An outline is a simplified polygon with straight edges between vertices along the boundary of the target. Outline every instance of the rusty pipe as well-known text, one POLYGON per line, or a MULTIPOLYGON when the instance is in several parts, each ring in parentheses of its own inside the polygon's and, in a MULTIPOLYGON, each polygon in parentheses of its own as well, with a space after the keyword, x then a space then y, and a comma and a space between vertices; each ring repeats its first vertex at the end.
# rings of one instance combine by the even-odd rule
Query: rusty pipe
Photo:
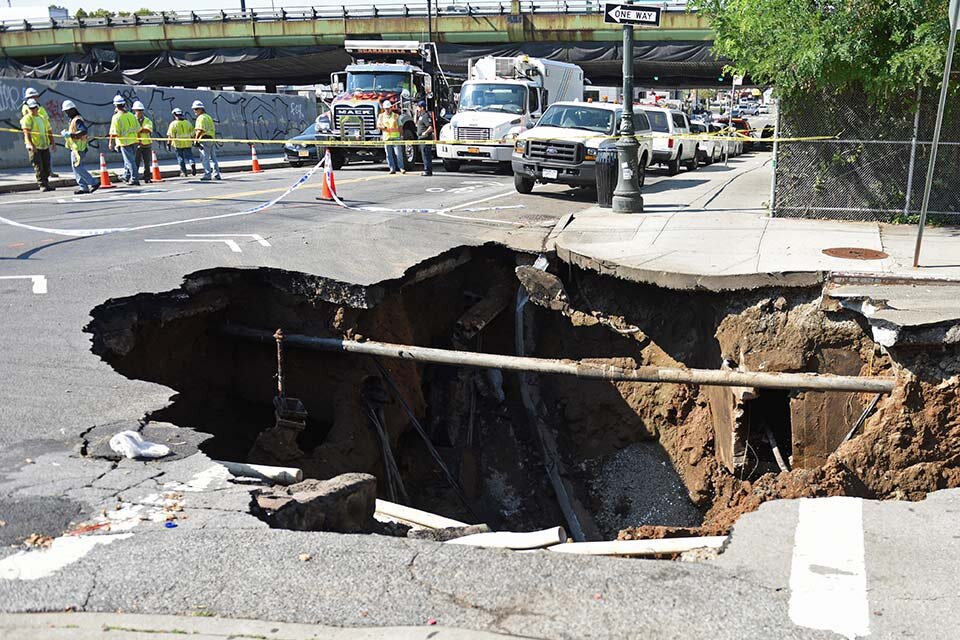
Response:
MULTIPOLYGON (((532 372, 544 374, 571 375, 579 378, 600 380, 766 388, 791 390, 890 393, 895 385, 895 379, 887 377, 848 376, 808 373, 749 372, 701 369, 688 369, 647 366, 628 368, 599 364, 581 360, 560 360, 458 351, 371 341, 362 342, 297 334, 284 335, 285 346, 314 350, 371 355, 397 359, 448 365, 532 372)), ((221 329, 222 335, 253 342, 275 344, 273 332, 226 324, 221 329)))

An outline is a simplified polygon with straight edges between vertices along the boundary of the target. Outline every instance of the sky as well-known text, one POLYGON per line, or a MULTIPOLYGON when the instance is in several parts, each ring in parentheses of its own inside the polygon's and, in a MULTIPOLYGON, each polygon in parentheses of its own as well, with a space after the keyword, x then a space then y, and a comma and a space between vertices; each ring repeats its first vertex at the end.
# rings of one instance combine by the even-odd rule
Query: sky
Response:
MULTIPOLYGON (((34 0, 0 0, 0 15, 6 6, 38 8, 43 14, 47 5, 54 4, 65 7, 73 14, 79 7, 89 11, 100 8, 116 11, 131 11, 143 7, 151 8, 157 6, 149 0, 51 0, 45 3, 34 0)), ((240 10, 240 0, 163 0, 163 9, 176 11, 233 9, 240 10)), ((316 0, 312 3, 308 0, 247 0, 247 9, 288 7, 308 8, 312 5, 318 6, 335 6, 356 4, 350 0, 316 0)), ((361 4, 404 4, 403 0, 361 0, 361 4)), ((408 0, 408 4, 425 4, 425 0, 408 0)))

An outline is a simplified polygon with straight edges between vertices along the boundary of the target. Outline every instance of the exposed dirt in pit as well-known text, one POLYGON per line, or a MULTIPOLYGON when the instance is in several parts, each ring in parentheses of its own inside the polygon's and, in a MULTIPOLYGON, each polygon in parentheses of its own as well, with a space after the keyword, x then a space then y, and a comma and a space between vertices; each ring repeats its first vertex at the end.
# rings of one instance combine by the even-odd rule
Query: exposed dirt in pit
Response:
MULTIPOLYGON (((832 495, 917 499, 934 489, 960 485, 960 350, 881 352, 858 315, 820 309, 819 290, 769 290, 723 293, 667 291, 564 267, 562 275, 572 310, 566 314, 528 304, 527 355, 551 358, 598 358, 609 364, 717 368, 726 363, 756 371, 789 371, 898 376, 897 392, 881 399, 860 434, 835 450, 821 433, 851 425, 873 395, 760 393, 748 412, 745 463, 732 472, 717 461, 713 414, 706 390, 690 385, 614 383, 541 375, 537 413, 557 437, 565 474, 605 537, 659 537, 684 531, 711 534, 727 530, 738 516, 771 498, 832 495), (804 468, 779 473, 762 425, 770 427, 783 452, 804 468)), ((107 302, 93 311, 94 351, 128 377, 160 382, 179 392, 159 418, 216 435, 203 446, 214 458, 245 459, 260 433, 273 424, 276 348, 224 339, 217 328, 228 323, 291 333, 354 338, 509 354, 514 353, 514 300, 476 335, 461 341, 459 321, 479 304, 516 289, 515 264, 533 259, 491 247, 447 254, 393 282, 365 288, 280 270, 214 270, 191 275, 180 290, 107 302)), ((382 361, 461 485, 474 511, 494 528, 526 529, 564 522, 546 475, 539 444, 521 403, 516 375, 382 361)), ((284 366, 287 395, 301 399, 309 412, 307 425, 287 459, 267 461, 302 467, 308 477, 327 478, 350 470, 377 474, 383 498, 385 466, 359 391, 380 375, 371 358, 287 349, 284 366)), ((472 517, 450 490, 397 400, 383 403, 384 422, 411 505, 467 521, 472 517)))

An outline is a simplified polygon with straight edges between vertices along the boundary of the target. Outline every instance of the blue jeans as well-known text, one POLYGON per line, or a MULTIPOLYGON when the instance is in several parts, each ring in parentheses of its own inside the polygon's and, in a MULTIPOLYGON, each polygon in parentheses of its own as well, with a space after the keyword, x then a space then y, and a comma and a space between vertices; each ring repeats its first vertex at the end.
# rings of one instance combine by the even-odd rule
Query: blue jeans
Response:
POLYGON ((420 145, 420 151, 425 173, 432 173, 432 167, 433 169, 432 160, 432 145, 420 145))
POLYGON ((403 145, 385 143, 385 151, 387 163, 391 173, 400 170, 405 170, 404 161, 404 149, 403 145))
POLYGON ((211 162, 212 164, 212 172, 215 177, 219 178, 221 173, 216 153, 216 143, 212 140, 205 140, 201 142, 201 157, 204 173, 202 178, 211 179, 211 162))
POLYGON ((129 180, 132 184, 139 185, 139 180, 137 172, 137 166, 136 157, 139 144, 135 143, 130 145, 120 147, 120 151, 123 159, 124 169, 124 181, 129 180))
POLYGON ((195 171, 195 162, 192 151, 192 147, 187 147, 185 148, 175 148, 175 151, 180 170, 183 174, 187 174, 187 164, 189 163, 195 171))
POLYGON ((82 151, 84 152, 71 151, 71 162, 74 176, 78 186, 85 191, 90 191, 91 188, 99 184, 89 172, 85 169, 83 165, 87 150, 82 151))

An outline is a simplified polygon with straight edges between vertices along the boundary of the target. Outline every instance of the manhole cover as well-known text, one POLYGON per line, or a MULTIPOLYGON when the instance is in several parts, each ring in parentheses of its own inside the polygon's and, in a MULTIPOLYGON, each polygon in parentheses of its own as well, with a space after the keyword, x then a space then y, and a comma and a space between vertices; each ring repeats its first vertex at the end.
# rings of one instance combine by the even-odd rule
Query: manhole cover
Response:
POLYGON ((887 258, 888 254, 884 252, 872 249, 852 247, 837 247, 822 250, 822 253, 829 256, 843 259, 862 260, 877 260, 887 258))

